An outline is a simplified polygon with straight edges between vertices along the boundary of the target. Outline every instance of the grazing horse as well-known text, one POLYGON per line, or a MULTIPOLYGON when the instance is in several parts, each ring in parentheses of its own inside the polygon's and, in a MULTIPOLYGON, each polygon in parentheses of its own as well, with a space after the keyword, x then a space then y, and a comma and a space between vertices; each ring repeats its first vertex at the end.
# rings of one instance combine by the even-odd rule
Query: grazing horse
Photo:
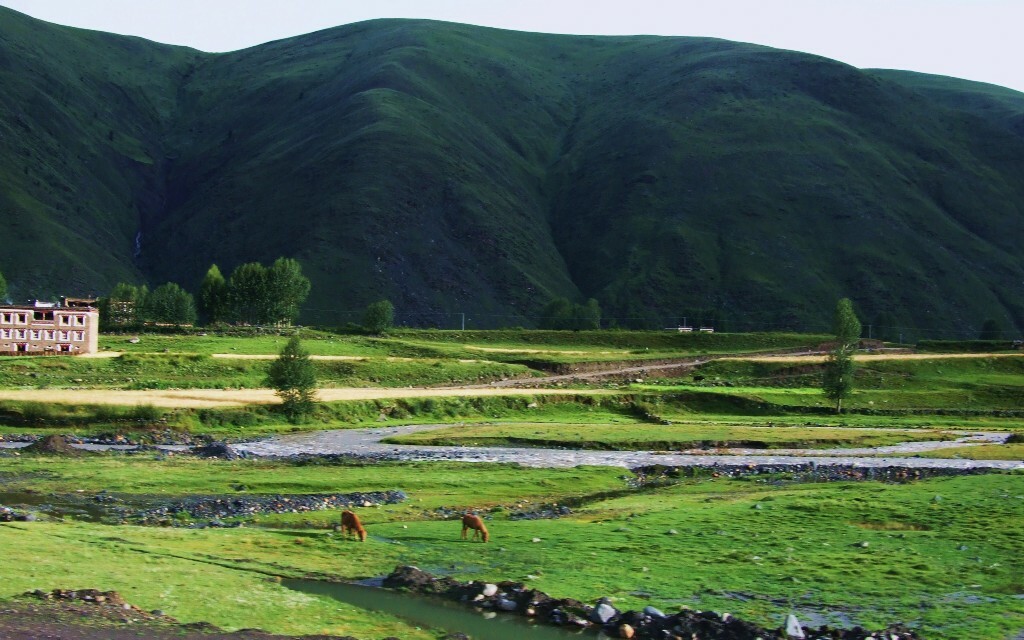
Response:
POLYGON ((341 526, 343 535, 347 538, 350 532, 358 536, 360 541, 365 542, 367 533, 356 514, 350 510, 344 510, 341 515, 341 526))
POLYGON ((468 530, 472 529, 474 531, 472 540, 476 540, 478 536, 482 537, 482 542, 486 543, 489 539, 489 534, 487 529, 480 517, 472 514, 465 514, 462 519, 462 529, 461 538, 466 539, 468 530))

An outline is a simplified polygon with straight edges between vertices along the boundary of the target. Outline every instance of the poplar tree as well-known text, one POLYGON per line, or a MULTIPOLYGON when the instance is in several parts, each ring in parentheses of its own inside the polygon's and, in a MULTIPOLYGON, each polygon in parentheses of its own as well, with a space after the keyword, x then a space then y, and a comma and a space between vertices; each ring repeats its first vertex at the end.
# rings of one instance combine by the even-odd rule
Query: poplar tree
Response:
POLYGON ((199 310, 205 322, 209 324, 227 321, 228 301, 227 296, 228 290, 227 283, 218 266, 214 263, 206 273, 200 286, 198 301, 199 310))
POLYGON ((827 398, 836 402, 836 412, 841 413, 842 402, 852 394, 855 369, 853 354, 859 342, 862 326, 853 309, 852 303, 847 297, 839 300, 836 306, 833 328, 835 336, 834 346, 830 351, 825 366, 822 379, 822 389, 827 398))

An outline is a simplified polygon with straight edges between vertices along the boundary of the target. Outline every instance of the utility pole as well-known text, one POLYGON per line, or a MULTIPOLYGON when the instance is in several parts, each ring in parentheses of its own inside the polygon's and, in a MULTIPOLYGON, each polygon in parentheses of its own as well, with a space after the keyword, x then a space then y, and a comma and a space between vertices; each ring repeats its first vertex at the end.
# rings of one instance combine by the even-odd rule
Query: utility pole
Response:
POLYGON ((460 312, 461 318, 461 330, 465 332, 465 314, 463 311, 461 314, 460 312))

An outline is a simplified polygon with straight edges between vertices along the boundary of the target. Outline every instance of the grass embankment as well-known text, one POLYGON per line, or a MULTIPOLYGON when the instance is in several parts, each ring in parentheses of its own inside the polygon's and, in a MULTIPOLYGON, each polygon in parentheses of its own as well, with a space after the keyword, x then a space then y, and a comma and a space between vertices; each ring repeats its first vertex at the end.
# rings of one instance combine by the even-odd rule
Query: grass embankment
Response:
MULTIPOLYGON (((852 410, 974 410, 979 411, 1024 410, 1024 356, 948 358, 937 355, 928 359, 862 361, 857 371, 853 394, 843 406, 852 410)), ((650 386, 651 389, 691 388, 695 386, 758 400, 785 407, 826 407, 830 405, 820 392, 820 364, 738 360, 716 360, 700 367, 686 380, 662 380, 663 384, 650 386)))
POLYGON ((204 619, 229 627, 257 625, 280 633, 350 633, 359 637, 423 637, 386 627, 388 620, 334 611, 317 598, 294 596, 267 579, 266 574, 353 577, 380 575, 405 562, 461 579, 522 580, 553 595, 588 600, 611 595, 620 609, 651 605, 670 611, 681 605, 725 611, 775 627, 792 610, 804 619, 874 627, 900 620, 914 625, 926 638, 1009 637, 1024 627, 1024 590, 1020 522, 1024 517, 1024 475, 992 475, 937 479, 900 485, 872 483, 790 484, 750 480, 700 479, 638 491, 629 489, 617 469, 522 469, 510 466, 441 464, 305 465, 243 461, 157 460, 103 456, 68 461, 49 458, 0 459, 0 470, 7 489, 110 491, 172 496, 183 493, 310 492, 400 488, 410 495, 409 503, 358 510, 371 535, 367 544, 344 543, 327 529, 337 512, 260 517, 262 528, 173 530, 71 523, 19 523, 0 526, 0 544, 22 550, 6 558, 2 598, 30 589, 83 586, 119 590, 144 608, 160 608, 184 620, 204 619), (490 509, 491 544, 459 542, 459 523, 440 519, 432 510, 438 507, 490 509), (557 520, 511 521, 505 513, 525 504, 573 503, 574 514, 557 520))
POLYGON ((313 414, 303 423, 291 424, 271 406, 263 405, 229 408, 168 409, 146 405, 123 407, 111 405, 71 405, 52 403, 7 401, 0 403, 0 433, 55 433, 85 435, 115 432, 144 436, 168 429, 223 438, 247 438, 285 431, 292 431, 418 423, 438 423, 508 419, 527 417, 532 421, 581 423, 640 422, 634 396, 627 395, 578 395, 571 391, 543 395, 529 395, 400 398, 324 403, 318 404, 313 414))
MULTIPOLYGON (((113 358, 7 358, 0 360, 0 389, 62 389, 75 388, 140 390, 157 389, 250 389, 266 387, 265 381, 270 359, 224 358, 201 354, 127 353, 113 358)), ((526 366, 482 360, 464 361, 448 359, 398 359, 380 357, 349 360, 312 360, 319 384, 325 387, 387 387, 453 385, 483 383, 506 378, 534 375, 526 366)))
POLYGON ((703 449, 725 447, 745 447, 763 449, 801 448, 878 447, 912 441, 944 440, 952 437, 939 431, 906 432, 889 429, 851 429, 828 427, 784 426, 747 426, 720 424, 688 424, 656 425, 644 423, 625 424, 505 423, 493 424, 470 424, 386 438, 383 442, 403 444, 472 446, 512 446, 557 447, 606 450, 654 450, 703 449))

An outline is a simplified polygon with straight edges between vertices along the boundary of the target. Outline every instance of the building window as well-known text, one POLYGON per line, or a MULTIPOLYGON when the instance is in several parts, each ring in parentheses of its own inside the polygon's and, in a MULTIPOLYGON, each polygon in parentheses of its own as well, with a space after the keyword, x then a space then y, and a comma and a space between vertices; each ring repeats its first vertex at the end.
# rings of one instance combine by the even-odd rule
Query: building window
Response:
POLYGON ((26 338, 26 330, 24 329, 17 329, 15 330, 14 331, 14 338, 16 339, 20 339, 22 340, 26 338))
POLYGON ((59 332, 59 340, 62 341, 67 341, 70 339, 69 335, 70 331, 63 330, 59 332))
POLYGON ((47 330, 44 332, 45 336, 44 339, 48 341, 52 341, 55 340, 55 333, 57 333, 53 330, 47 330))
POLYGON ((41 338, 41 334, 40 330, 36 329, 32 329, 30 332, 30 339, 33 340, 38 340, 41 338))
POLYGON ((73 340, 76 341, 80 341, 78 342, 84 341, 84 332, 82 331, 74 331, 73 334, 73 340))
POLYGON ((0 322, 7 324, 13 324, 13 313, 3 313, 0 316, 0 322))
POLYGON ((23 313, 19 313, 16 317, 16 324, 27 324, 28 320, 27 319, 27 314, 23 313))
POLYGON ((0 329, 0 338, 10 339, 12 334, 12 330, 10 329, 0 329))
POLYGON ((60 315, 59 318, 59 324, 62 326, 69 326, 71 323, 71 317, 67 315, 60 315))
POLYGON ((74 317, 74 322, 75 326, 85 326, 85 316, 83 315, 77 315, 75 316, 74 317))

